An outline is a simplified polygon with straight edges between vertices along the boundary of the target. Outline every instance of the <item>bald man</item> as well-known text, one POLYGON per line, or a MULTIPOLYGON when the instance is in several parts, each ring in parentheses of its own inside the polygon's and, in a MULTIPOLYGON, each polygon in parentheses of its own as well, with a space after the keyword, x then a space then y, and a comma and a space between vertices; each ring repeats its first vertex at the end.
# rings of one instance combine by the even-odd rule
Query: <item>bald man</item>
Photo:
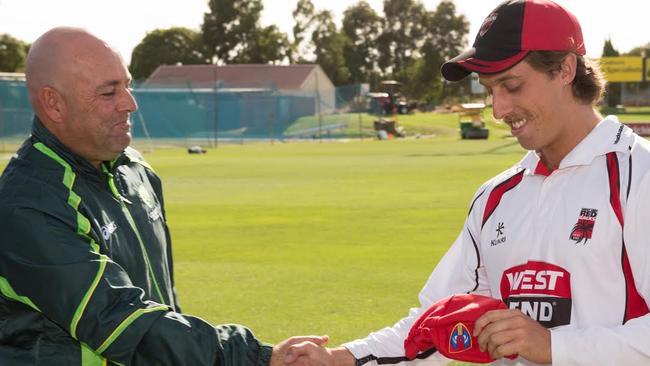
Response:
POLYGON ((223 365, 280 366, 288 347, 299 342, 325 343, 326 337, 294 337, 273 348, 258 341, 247 328, 237 325, 213 326, 200 319, 180 312, 174 291, 171 242, 166 220, 160 179, 137 151, 131 148, 130 116, 138 107, 130 91, 131 77, 120 55, 104 42, 86 31, 74 28, 55 28, 42 35, 31 47, 26 64, 26 75, 30 101, 35 112, 32 134, 9 163, 0 180, 0 365, 223 365))

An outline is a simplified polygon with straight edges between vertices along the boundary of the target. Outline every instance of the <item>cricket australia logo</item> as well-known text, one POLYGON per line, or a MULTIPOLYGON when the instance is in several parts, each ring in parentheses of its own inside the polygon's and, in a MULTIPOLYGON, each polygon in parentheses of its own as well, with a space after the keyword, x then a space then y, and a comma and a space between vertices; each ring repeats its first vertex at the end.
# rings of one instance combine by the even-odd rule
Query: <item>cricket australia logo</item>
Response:
POLYGON ((572 240, 577 244, 583 241, 583 246, 592 237, 592 233, 594 228, 598 210, 596 209, 582 208, 577 223, 574 225, 569 237, 572 240))
POLYGON ((114 232, 116 231, 117 227, 117 226, 114 221, 113 221, 101 227, 101 232, 102 236, 105 241, 109 239, 114 232))
POLYGON ((496 231, 497 235, 496 239, 491 240, 490 245, 491 246, 495 246, 506 242, 506 237, 504 233, 505 227, 503 222, 499 222, 495 231, 496 231))
POLYGON ((137 188, 137 193, 143 203, 149 208, 154 208, 156 204, 155 200, 153 196, 142 183, 137 188))
POLYGON ((149 192, 144 185, 140 184, 137 189, 137 193, 141 200, 147 207, 149 217, 152 222, 162 217, 162 211, 160 206, 156 202, 153 195, 149 192))

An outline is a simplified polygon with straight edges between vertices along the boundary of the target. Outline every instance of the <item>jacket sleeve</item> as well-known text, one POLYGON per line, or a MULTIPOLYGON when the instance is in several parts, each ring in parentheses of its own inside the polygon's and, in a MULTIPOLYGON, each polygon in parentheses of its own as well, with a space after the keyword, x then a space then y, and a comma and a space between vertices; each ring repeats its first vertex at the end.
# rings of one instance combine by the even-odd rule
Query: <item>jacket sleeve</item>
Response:
MULTIPOLYGON (((621 324, 614 326, 594 326, 581 328, 569 327, 563 327, 551 330, 552 364, 573 366, 584 365, 650 365, 650 314, 646 314, 623 323, 623 313, 621 313, 621 324)), ((650 304, 650 173, 647 173, 629 196, 624 222, 624 239, 632 273, 634 277, 634 284, 640 296, 644 299, 646 304, 650 304)), ((631 303, 627 302, 628 308, 631 303)))
MULTIPOLYGON (((61 218, 70 216, 69 208, 63 205, 49 206, 51 202, 42 202, 45 207, 56 207, 46 213, 38 209, 22 207, 5 208, 0 219, 0 229, 3 254, 0 258, 0 288, 4 295, 29 306, 43 315, 91 350, 94 357, 104 357, 113 362, 128 365, 237 365, 266 366, 270 360, 271 347, 260 343, 247 328, 235 325, 213 326, 199 318, 174 312, 168 306, 155 303, 144 298, 144 291, 132 284, 125 270, 99 251, 98 245, 75 224, 61 218)), ((41 194, 41 199, 47 201, 49 196, 41 194)))
MULTIPOLYGON (((420 314, 441 298, 454 294, 473 292, 489 295, 489 289, 485 272, 480 259, 477 224, 479 208, 476 198, 460 234, 430 275, 419 295, 419 307, 410 309, 409 314, 393 325, 369 334, 366 338, 357 340, 344 344, 361 364, 368 362, 367 365, 390 364, 418 363, 422 360, 406 361, 403 343, 412 325, 420 314)), ((437 352, 426 358, 427 365, 438 364, 445 364, 449 361, 437 352)), ((423 353, 420 357, 427 356, 423 353)))

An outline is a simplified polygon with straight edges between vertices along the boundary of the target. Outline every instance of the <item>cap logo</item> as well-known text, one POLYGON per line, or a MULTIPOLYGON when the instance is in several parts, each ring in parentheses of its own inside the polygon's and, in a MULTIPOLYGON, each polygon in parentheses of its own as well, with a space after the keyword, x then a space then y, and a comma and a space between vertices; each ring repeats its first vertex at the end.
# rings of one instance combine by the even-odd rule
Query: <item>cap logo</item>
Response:
POLYGON ((485 19, 480 28, 479 33, 479 37, 483 37, 485 33, 489 30, 498 17, 498 13, 494 12, 493 12, 485 19))
POLYGON ((454 328, 450 335, 449 344, 449 353, 458 353, 463 352, 469 350, 472 346, 472 338, 470 333, 467 327, 462 323, 457 323, 454 328))

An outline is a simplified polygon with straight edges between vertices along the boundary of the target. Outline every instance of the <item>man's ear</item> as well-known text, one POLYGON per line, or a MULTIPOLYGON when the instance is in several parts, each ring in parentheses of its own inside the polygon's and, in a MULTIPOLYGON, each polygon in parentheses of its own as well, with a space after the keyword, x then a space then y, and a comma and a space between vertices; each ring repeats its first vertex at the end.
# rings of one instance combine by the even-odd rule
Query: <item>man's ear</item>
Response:
POLYGON ((65 102, 63 96, 54 88, 49 86, 45 86, 40 89, 38 93, 38 97, 43 108, 43 112, 46 113, 49 119, 57 123, 62 123, 64 119, 66 108, 65 102))
POLYGON ((573 53, 569 53, 562 61, 560 67, 559 74, 562 81, 564 85, 570 85, 574 80, 576 75, 577 63, 577 56, 573 53))

